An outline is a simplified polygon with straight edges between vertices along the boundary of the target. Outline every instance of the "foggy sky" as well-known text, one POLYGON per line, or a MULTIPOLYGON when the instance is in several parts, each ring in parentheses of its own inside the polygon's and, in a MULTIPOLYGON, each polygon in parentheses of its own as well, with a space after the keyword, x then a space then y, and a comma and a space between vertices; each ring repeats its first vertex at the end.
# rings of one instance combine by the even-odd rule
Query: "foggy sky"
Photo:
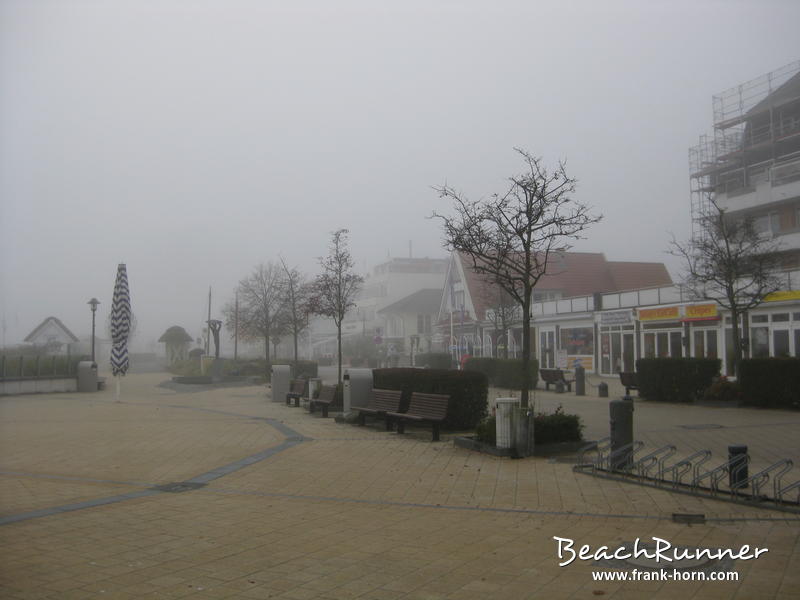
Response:
POLYGON ((642 2, 274 2, 237 0, 17 1, 0 1, 0 316, 6 324, 2 342, 16 344, 48 315, 58 316, 79 337, 90 333, 89 297, 97 296, 101 323, 109 310, 117 262, 127 263, 139 347, 150 345, 169 325, 178 324, 197 336, 204 320, 208 285, 214 288, 214 315, 254 264, 281 256, 312 275, 334 229, 349 227, 353 254, 361 271, 391 256, 407 256, 409 239, 415 256, 444 257, 438 223, 426 219, 433 209, 447 210, 430 187, 447 182, 475 198, 505 190, 505 179, 522 168, 515 145, 543 157, 550 164, 563 157, 579 185, 575 196, 606 216, 575 249, 604 252, 609 260, 665 260, 676 277, 677 267, 665 253, 671 232, 684 239, 690 231, 687 150, 712 125, 711 96, 799 58, 800 3, 790 1, 642 2))

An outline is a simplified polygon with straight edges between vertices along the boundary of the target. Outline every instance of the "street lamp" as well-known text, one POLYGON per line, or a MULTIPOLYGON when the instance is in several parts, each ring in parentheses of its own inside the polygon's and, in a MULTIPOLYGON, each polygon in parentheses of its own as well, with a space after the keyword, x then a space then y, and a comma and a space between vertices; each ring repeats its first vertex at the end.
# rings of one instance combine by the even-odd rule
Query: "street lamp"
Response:
POLYGON ((97 307, 100 303, 96 298, 92 298, 91 300, 86 303, 91 306, 92 316, 92 331, 91 354, 91 359, 94 364, 95 360, 95 320, 97 307))

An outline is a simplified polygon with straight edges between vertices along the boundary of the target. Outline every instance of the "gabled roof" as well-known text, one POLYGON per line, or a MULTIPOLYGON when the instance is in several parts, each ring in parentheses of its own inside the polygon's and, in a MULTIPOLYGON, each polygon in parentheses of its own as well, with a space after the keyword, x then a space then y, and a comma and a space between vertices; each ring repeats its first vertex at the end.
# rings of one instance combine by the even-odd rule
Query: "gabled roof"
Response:
POLYGON ((71 342, 78 342, 78 338, 57 318, 53 316, 48 317, 40 324, 25 338, 24 342, 33 342, 38 335, 48 324, 52 324, 63 331, 63 332, 71 342))
POLYGON ((436 289, 421 289, 377 311, 380 313, 397 313, 420 314, 434 314, 438 312, 442 295, 442 288, 436 289))
MULTIPOLYGON (((557 292, 565 298, 651 287, 666 286, 672 285, 672 279, 663 263, 607 261, 603 253, 564 252, 552 255, 549 260, 548 273, 541 278, 536 286, 535 290, 557 292)), ((485 319, 485 309, 491 308, 493 300, 498 294, 490 276, 475 272, 470 258, 465 255, 458 254, 466 280, 466 286, 478 319, 485 319)))

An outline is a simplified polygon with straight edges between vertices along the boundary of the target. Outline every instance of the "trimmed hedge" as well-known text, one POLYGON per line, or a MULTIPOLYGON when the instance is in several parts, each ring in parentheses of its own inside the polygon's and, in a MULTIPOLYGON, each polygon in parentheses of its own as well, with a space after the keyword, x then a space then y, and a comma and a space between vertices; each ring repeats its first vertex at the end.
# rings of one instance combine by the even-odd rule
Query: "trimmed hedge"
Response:
POLYGON ((450 369, 453 363, 453 359, 449 353, 421 353, 415 356, 415 362, 417 366, 438 369, 450 369))
POLYGON ((762 359, 747 359, 740 362, 738 379, 742 392, 744 405, 775 408, 800 408, 800 358, 764 358, 762 359))
POLYGON ((649 358, 636 360, 636 368, 638 375, 639 395, 649 400, 669 402, 693 402, 702 397, 705 390, 710 387, 715 377, 719 375, 721 364, 720 359, 694 358, 649 358))
POLYGON ((488 383, 486 376, 481 373, 443 369, 396 368, 373 370, 373 387, 383 389, 402 390, 401 405, 401 412, 407 410, 412 392, 446 394, 450 396, 447 417, 443 424, 443 428, 451 430, 471 430, 487 416, 487 405, 488 383))
POLYGON ((539 413, 534 416, 534 444, 538 445, 554 443, 573 442, 581 441, 583 438, 582 431, 584 427, 578 414, 567 414, 563 412, 563 408, 560 406, 551 414, 539 413))
MULTIPOLYGON (((482 358, 469 358, 463 368, 468 371, 476 371, 486 374, 491 386, 517 390, 521 390, 523 385, 522 378, 522 359, 482 358)), ((531 389, 535 389, 538 382, 538 362, 535 358, 530 360, 531 389)))

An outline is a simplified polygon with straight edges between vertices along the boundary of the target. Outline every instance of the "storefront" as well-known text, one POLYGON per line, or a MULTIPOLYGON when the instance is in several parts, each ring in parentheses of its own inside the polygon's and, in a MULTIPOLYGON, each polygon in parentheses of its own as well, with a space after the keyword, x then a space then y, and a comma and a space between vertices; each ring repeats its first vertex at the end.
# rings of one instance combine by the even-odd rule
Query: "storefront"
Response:
POLYGON ((599 323, 600 335, 600 351, 599 355, 600 373, 604 375, 613 375, 622 371, 635 371, 636 345, 635 325, 633 310, 620 310, 600 313, 599 323))

